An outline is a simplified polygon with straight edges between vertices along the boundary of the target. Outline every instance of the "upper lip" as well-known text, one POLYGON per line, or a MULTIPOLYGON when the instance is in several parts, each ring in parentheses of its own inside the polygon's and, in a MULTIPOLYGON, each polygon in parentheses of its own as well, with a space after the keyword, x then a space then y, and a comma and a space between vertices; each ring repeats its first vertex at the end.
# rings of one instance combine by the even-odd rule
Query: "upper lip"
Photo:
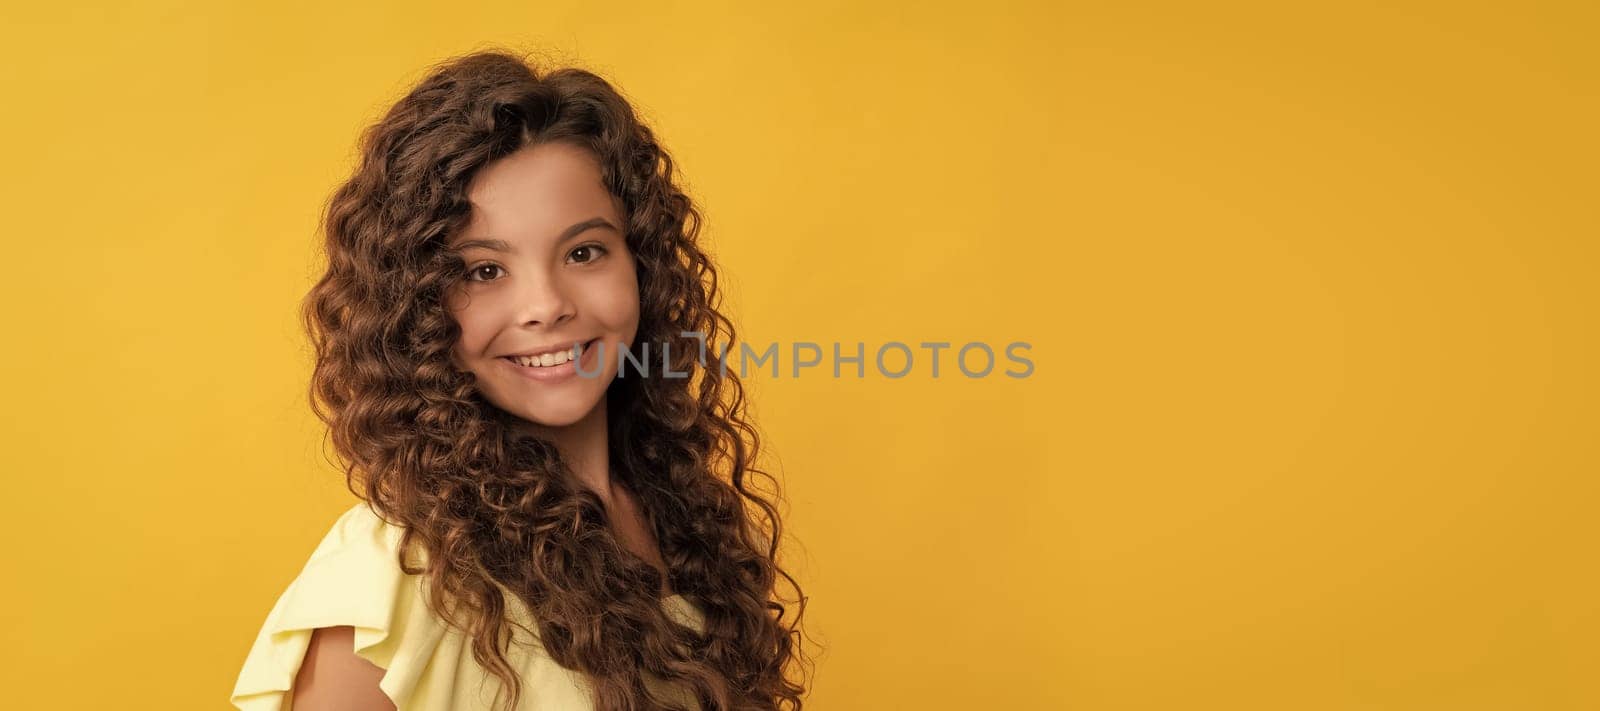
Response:
POLYGON ((587 343, 592 339, 584 339, 568 341, 563 344, 536 347, 518 352, 505 354, 501 357, 527 357, 540 356, 545 354, 568 351, 576 345, 587 343))

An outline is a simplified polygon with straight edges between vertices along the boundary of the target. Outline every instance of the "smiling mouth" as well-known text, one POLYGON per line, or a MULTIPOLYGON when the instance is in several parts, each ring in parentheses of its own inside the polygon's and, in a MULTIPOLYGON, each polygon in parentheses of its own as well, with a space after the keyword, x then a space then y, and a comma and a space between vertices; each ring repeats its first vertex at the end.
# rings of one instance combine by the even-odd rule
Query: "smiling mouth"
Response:
POLYGON ((521 367, 537 369, 544 368, 555 368, 571 363, 584 352, 592 349, 599 339, 597 338, 563 351, 558 351, 537 356, 501 356, 501 358, 521 367))

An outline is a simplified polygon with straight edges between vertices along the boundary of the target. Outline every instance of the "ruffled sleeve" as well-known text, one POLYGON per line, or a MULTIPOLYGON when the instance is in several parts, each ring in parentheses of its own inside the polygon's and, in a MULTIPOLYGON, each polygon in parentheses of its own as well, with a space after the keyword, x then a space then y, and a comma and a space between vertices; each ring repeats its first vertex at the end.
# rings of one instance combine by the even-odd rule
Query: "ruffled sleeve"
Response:
POLYGON ((312 553, 306 565, 278 598, 249 650, 230 699, 235 707, 244 711, 282 711, 289 708, 288 695, 316 628, 348 625, 354 628, 354 653, 385 670, 379 687, 401 709, 406 709, 425 668, 446 631, 442 622, 429 613, 421 597, 421 577, 403 574, 396 559, 401 529, 385 523, 363 501, 342 514, 312 553))

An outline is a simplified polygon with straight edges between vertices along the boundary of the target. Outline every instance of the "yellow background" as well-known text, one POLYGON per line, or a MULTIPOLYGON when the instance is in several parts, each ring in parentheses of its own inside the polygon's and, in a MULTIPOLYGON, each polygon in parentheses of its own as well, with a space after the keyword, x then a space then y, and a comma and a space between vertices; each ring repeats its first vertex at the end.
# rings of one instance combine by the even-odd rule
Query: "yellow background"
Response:
POLYGON ((1600 709, 1596 413, 1596 14, 1593 3, 1266 3, 902 4, 438 3, 137 3, 7 6, 3 34, 6 374, 5 570, 0 677, 9 709, 224 708, 240 662, 270 606, 351 496, 319 452, 320 432, 303 399, 308 357, 294 313, 316 270, 315 222, 323 200, 350 169, 356 134, 438 59, 489 45, 539 49, 612 78, 660 131, 704 210, 732 312, 747 343, 1031 342, 1032 378, 964 378, 949 360, 901 379, 753 376, 755 410, 790 501, 788 561, 811 595, 807 630, 822 647, 809 709, 1600 709))

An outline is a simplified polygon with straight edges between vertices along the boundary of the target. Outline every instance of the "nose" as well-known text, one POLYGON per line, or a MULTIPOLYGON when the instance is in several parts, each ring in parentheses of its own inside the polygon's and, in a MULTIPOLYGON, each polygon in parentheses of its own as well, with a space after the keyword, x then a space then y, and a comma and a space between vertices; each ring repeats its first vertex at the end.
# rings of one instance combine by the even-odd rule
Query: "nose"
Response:
POLYGON ((521 326, 554 326, 572 318, 576 303, 569 296, 567 288, 560 280, 542 274, 539 278, 527 279, 516 294, 516 307, 515 317, 521 326))

